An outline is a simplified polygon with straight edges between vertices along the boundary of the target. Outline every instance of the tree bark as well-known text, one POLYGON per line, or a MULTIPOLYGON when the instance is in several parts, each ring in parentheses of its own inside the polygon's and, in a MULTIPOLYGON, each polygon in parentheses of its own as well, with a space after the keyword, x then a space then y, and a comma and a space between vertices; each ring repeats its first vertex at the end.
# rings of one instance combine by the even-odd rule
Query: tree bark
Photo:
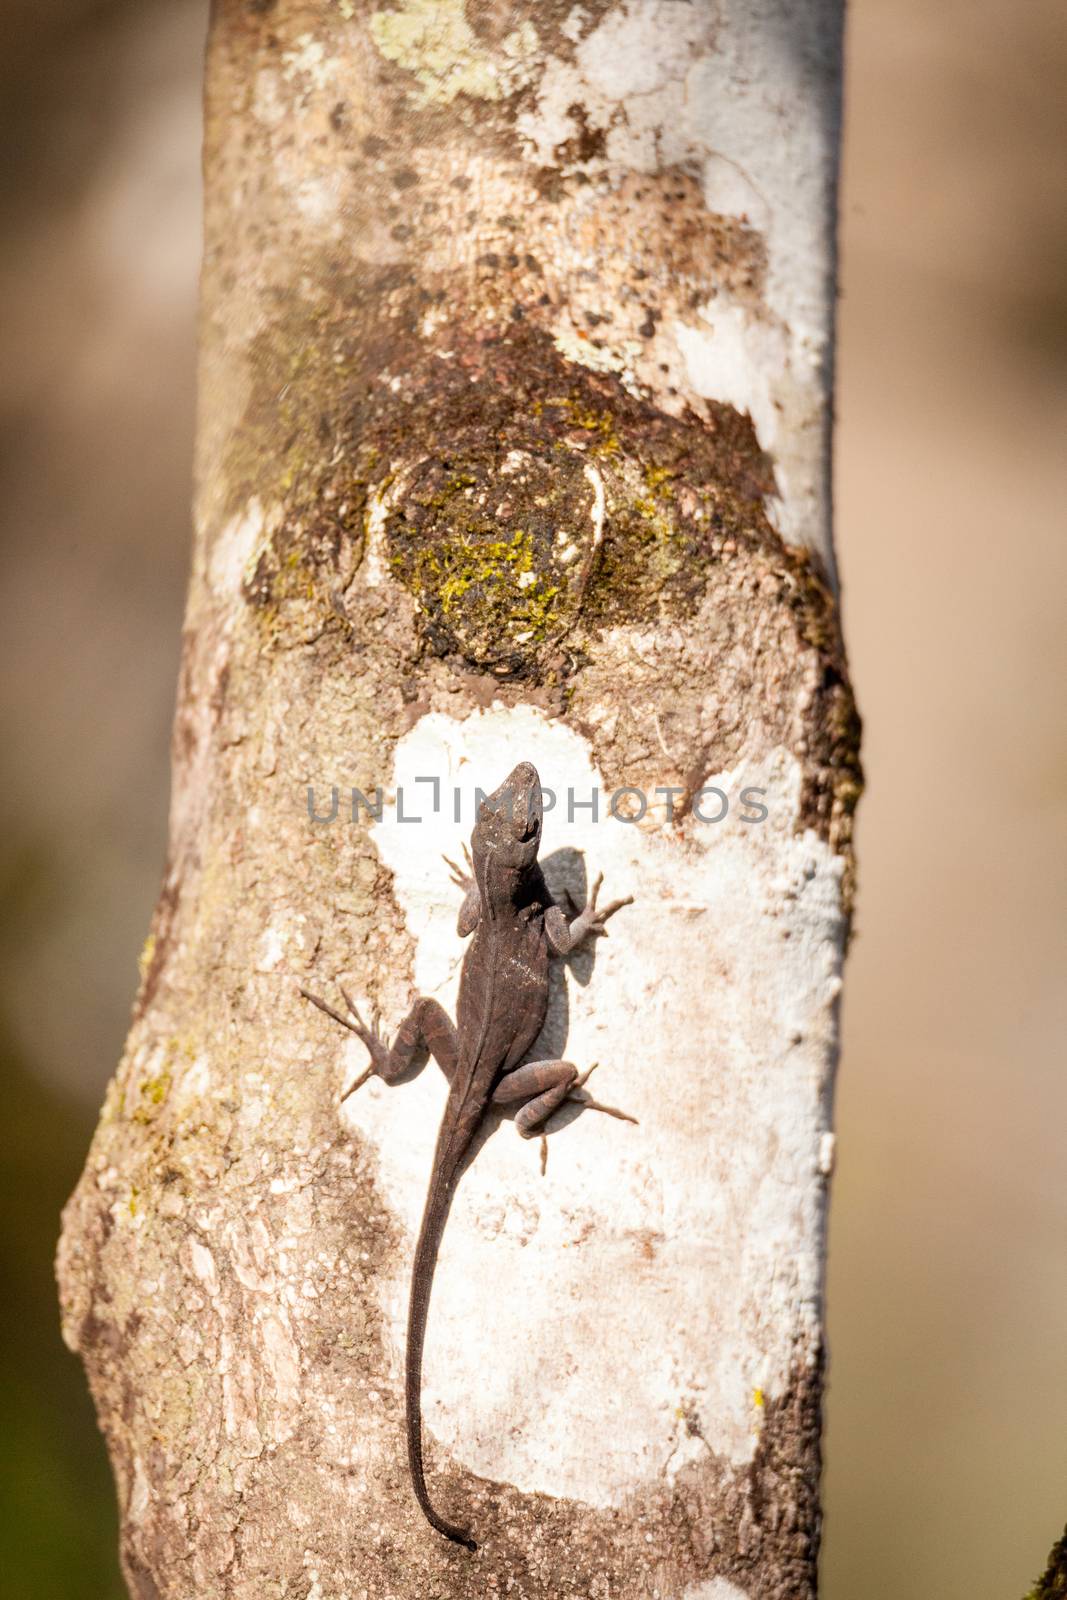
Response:
POLYGON ((581 6, 451 0, 216 0, 206 92, 206 223, 196 537, 176 719, 170 853, 126 1050, 64 1225, 59 1262, 65 1337, 84 1359, 119 1484, 124 1571, 133 1597, 353 1600, 366 1596, 804 1597, 816 1593, 824 1234, 839 974, 849 920, 858 735, 834 598, 828 484, 841 15, 838 0, 585 0, 581 6), (597 950, 556 975, 542 1053, 600 1065, 598 1094, 638 1116, 636 1128, 591 1113, 558 1118, 547 1171, 506 1124, 491 1132, 458 1189, 435 1284, 425 1374, 428 1469, 437 1499, 475 1530, 476 1555, 434 1535, 412 1506, 402 1435, 403 1330, 408 1266, 445 1087, 433 1065, 403 1089, 374 1083, 338 1106, 365 1053, 298 996, 343 980, 395 1025, 416 989, 452 1004, 461 950, 446 867, 473 823, 472 799, 528 758, 556 797, 544 834, 550 885, 636 895, 597 950))
POLYGON ((1062 1600, 1067 1594, 1067 1529, 1051 1550, 1043 1576, 1029 1591, 1026 1600, 1062 1600))

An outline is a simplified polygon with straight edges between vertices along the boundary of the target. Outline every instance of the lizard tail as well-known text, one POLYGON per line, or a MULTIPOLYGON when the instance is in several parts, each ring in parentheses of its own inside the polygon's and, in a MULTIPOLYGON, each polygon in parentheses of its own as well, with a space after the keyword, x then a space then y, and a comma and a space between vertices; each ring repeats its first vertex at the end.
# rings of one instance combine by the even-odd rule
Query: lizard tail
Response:
POLYGON ((430 1525, 440 1534, 472 1551, 478 1548, 468 1530, 451 1523, 438 1514, 431 1501, 425 1480, 422 1446, 422 1418, 421 1397, 423 1349, 434 1267, 451 1200, 452 1179, 442 1172, 434 1180, 427 1201, 415 1250, 406 1342, 406 1370, 405 1381, 407 1442, 410 1474, 417 1502, 430 1525))

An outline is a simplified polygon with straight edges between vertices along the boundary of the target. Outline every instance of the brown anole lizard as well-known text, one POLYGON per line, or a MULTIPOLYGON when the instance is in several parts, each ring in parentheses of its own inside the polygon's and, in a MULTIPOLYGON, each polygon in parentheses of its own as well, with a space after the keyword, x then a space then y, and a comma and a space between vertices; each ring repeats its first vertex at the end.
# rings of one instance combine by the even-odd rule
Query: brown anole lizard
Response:
POLYGON ((425 1480, 422 1449, 421 1380, 423 1346, 434 1267, 453 1192, 472 1142, 490 1107, 519 1107, 514 1122, 524 1138, 543 1132, 546 1121, 568 1098, 632 1122, 625 1114, 578 1094, 593 1068, 581 1076, 574 1064, 561 1060, 522 1061, 544 1026, 548 1002, 549 957, 566 955, 588 936, 604 934, 606 921, 633 897, 598 908, 599 876, 584 909, 566 914, 550 896, 538 859, 543 813, 541 786, 535 766, 523 761, 481 806, 471 839, 470 876, 448 861, 465 895, 457 920, 460 937, 474 934, 462 965, 456 1027, 436 999, 417 997, 390 1047, 379 1033, 376 1016, 368 1027, 343 989, 348 1017, 304 989, 302 995, 362 1039, 372 1061, 343 1099, 376 1074, 390 1085, 406 1075, 419 1057, 431 1052, 451 1085, 434 1153, 429 1188, 414 1256, 407 1329, 405 1387, 408 1458, 416 1500, 435 1530, 472 1550, 477 1546, 467 1530, 447 1521, 433 1508, 425 1480))

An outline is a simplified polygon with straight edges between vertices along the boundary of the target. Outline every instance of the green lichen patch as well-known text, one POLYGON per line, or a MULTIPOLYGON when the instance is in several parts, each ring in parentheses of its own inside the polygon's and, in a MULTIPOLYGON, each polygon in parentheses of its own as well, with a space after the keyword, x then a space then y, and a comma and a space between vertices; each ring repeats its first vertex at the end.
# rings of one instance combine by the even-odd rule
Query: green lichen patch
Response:
POLYGON ((710 571, 721 555, 715 538, 773 539, 762 508, 774 478, 748 420, 727 407, 713 408, 711 419, 669 416, 628 392, 614 374, 594 372, 565 360, 546 335, 519 322, 505 335, 469 341, 459 361, 424 356, 408 390, 361 423, 391 478, 385 532, 390 571, 417 601, 423 638, 433 653, 537 682, 554 670, 561 636, 578 653, 605 625, 691 614, 705 593, 710 571))
POLYGON ((386 525, 390 569, 416 598, 428 643, 436 654, 457 654, 470 664, 504 673, 523 673, 577 614, 585 553, 595 538, 596 489, 578 452, 503 450, 498 446, 453 457, 429 457, 420 462, 386 525))
POLYGON ((366 479, 348 468, 327 481, 320 480, 306 509, 300 506, 300 499, 272 536, 242 588, 246 599, 260 614, 269 634, 279 643, 286 643, 289 635, 312 639, 329 630, 343 634, 351 631, 342 596, 363 555, 366 479))
POLYGON ((418 104, 448 105, 460 94, 486 101, 501 100, 524 85, 530 76, 538 46, 538 34, 528 19, 507 34, 496 51, 488 49, 469 22, 463 0, 403 0, 393 9, 375 11, 368 22, 372 39, 381 56, 413 75, 419 87, 415 96, 418 104))
POLYGON ((170 1078, 169 1071, 157 1075, 143 1084, 141 1090, 142 1098, 154 1106, 160 1105, 163 1101, 169 1088, 170 1078))
POLYGON ((245 598, 258 610, 268 632, 279 643, 329 630, 344 632, 344 607, 339 598, 363 557, 364 513, 369 481, 382 475, 375 451, 362 442, 360 424, 369 372, 382 373, 402 334, 392 322, 386 328, 362 308, 396 300, 397 324, 408 328, 421 297, 413 297, 405 272, 392 268, 337 282, 334 295, 281 298, 276 317, 251 340, 246 360, 251 392, 240 425, 232 431, 225 447, 226 516, 239 515, 252 496, 284 508, 284 515, 244 586, 245 598))
POLYGON ((140 1087, 138 1097, 132 1111, 132 1121, 142 1125, 147 1125, 154 1121, 160 1109, 166 1101, 171 1083, 171 1073, 168 1067, 142 1081, 140 1087))

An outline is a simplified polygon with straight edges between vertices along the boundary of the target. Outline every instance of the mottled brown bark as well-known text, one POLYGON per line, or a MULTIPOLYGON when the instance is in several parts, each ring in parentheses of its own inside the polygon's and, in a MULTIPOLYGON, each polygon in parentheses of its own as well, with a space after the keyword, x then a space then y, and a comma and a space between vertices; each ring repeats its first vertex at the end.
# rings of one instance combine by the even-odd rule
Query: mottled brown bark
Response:
MULTIPOLYGON (((771 304, 775 256, 755 218, 710 206, 699 138, 669 125, 670 94, 731 66, 736 37, 767 29, 769 74, 788 29, 825 139, 807 225, 830 261, 839 14, 831 3, 743 24, 702 4, 397 5, 379 10, 342 0, 219 0, 213 17, 207 83, 207 195, 196 545, 175 730, 171 851, 126 1052, 65 1223, 59 1263, 66 1337, 84 1359, 117 1475, 126 1579, 133 1597, 590 1596, 809 1596, 815 1589, 822 1350, 818 1293, 836 976, 851 900, 851 817, 859 790, 856 724, 841 647, 826 518, 811 514, 802 541, 782 537, 782 506, 817 505, 829 403, 830 268, 816 283, 811 369, 788 366, 776 406, 808 419, 811 470, 764 439, 753 417, 694 378, 697 307, 717 300, 738 318, 757 380, 765 335, 781 361, 784 315, 771 304), (798 1253, 773 1265, 787 1286, 784 1314, 754 1265, 739 1324, 721 1331, 753 1406, 752 1447, 721 1444, 716 1416, 680 1382, 676 1404, 682 1455, 622 1489, 554 1494, 470 1470, 470 1455, 427 1442, 442 1497, 469 1506, 479 1555, 450 1548, 411 1510, 391 1293, 411 1249, 380 1145, 338 1114, 341 1044, 306 1014, 297 986, 351 971, 394 1018, 412 985, 419 934, 371 830, 309 823, 306 791, 389 788, 402 742, 422 725, 463 727, 491 711, 501 727, 522 711, 583 741, 606 787, 677 788, 676 817, 651 816, 642 836, 663 851, 663 895, 684 901, 690 882, 692 799, 704 782, 742 762, 781 775, 790 810, 747 878, 746 899, 767 899, 768 939, 813 941, 826 970, 782 1037, 781 1070, 804 1117, 794 1166, 776 1167, 785 1135, 760 1126, 760 1073, 777 1063, 785 1006, 758 962, 737 994, 768 992, 774 1023, 708 1060, 706 1106, 736 1093, 750 1152, 722 1140, 728 1121, 706 1112, 724 1196, 734 1169, 760 1168, 765 1193, 797 1183, 798 1253), (811 881, 827 889, 818 911, 797 910, 811 881)), ((711 940, 658 975, 684 969, 663 1038, 701 1033, 694 992, 708 972, 728 992, 739 966, 711 940)), ((653 1226, 628 1231, 635 1275, 663 1249, 653 1226)), ((693 1257, 714 1323, 722 1267, 693 1257)), ((624 1394, 653 1347, 630 1337, 632 1368, 613 1375, 624 1394)), ((596 1314, 625 1327, 619 1304, 596 1314)))

